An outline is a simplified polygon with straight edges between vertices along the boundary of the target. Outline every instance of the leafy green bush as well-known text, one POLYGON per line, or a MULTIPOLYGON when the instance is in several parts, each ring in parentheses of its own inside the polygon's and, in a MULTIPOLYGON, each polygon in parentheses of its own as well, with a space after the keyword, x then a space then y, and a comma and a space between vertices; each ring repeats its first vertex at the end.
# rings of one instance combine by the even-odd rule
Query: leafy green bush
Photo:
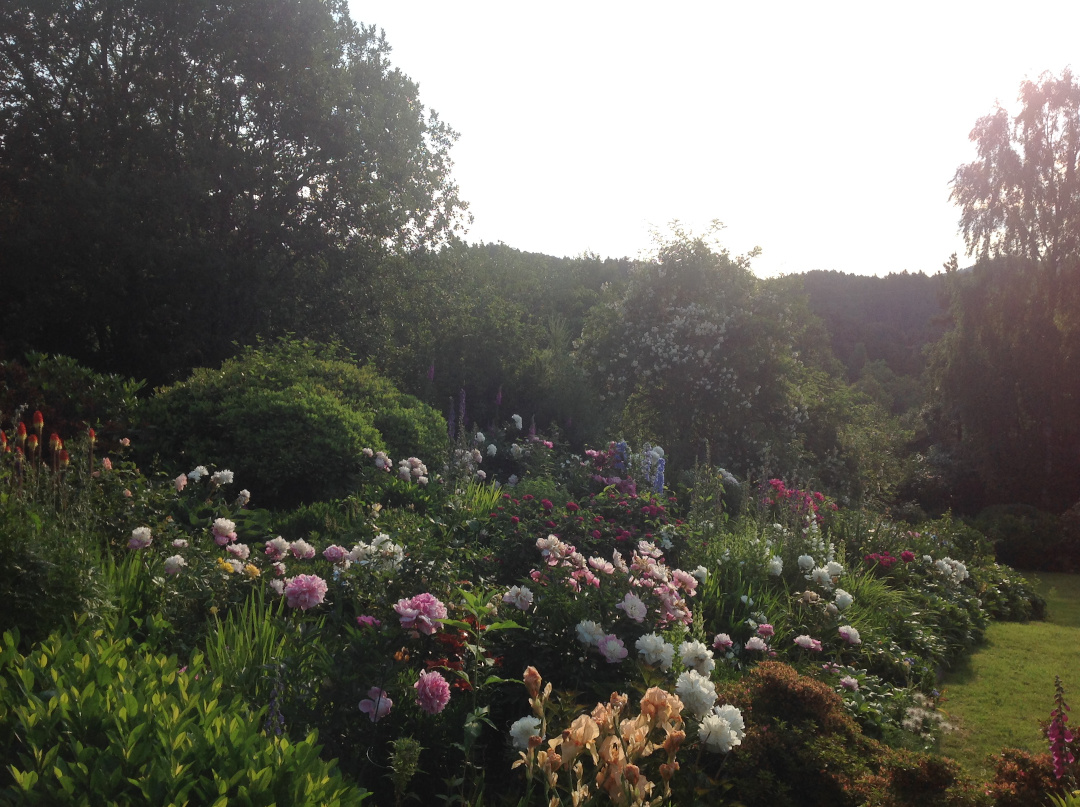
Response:
POLYGON ((1067 540, 1058 518, 1052 514, 1027 505, 998 505, 981 510, 975 521, 975 526, 994 542, 997 557, 1000 562, 1023 570, 1068 571, 1080 568, 1080 542, 1067 540))
POLYGON ((357 367, 338 348, 285 338, 273 344, 249 348, 217 369, 197 368, 186 381, 159 390, 145 407, 143 456, 159 455, 161 460, 184 472, 199 464, 230 468, 249 487, 260 504, 279 507, 343 497, 354 490, 364 461, 362 449, 386 450, 394 461, 412 455, 434 463, 446 455, 446 426, 440 415, 417 399, 401 393, 369 367, 357 367))
POLYGON ((9 763, 0 774, 0 803, 28 805, 83 804, 140 804, 347 805, 360 803, 367 794, 341 779, 333 763, 321 760, 314 733, 298 743, 261 733, 263 713, 222 695, 223 679, 205 666, 202 656, 196 655, 189 666, 181 669, 176 658, 156 654, 148 644, 136 644, 122 625, 115 631, 84 631, 74 639, 55 633, 29 654, 20 654, 17 635, 5 632, 0 649, 0 756, 9 763))

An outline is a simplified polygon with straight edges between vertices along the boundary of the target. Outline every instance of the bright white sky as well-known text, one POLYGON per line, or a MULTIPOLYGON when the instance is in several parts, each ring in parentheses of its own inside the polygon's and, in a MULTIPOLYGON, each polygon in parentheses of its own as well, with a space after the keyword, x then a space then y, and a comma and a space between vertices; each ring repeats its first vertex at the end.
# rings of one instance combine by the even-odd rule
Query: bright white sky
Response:
POLYGON ((996 100, 1013 109, 1021 80, 1059 72, 1079 53, 1080 3, 1070 0, 1000 3, 995 0, 886 3, 858 2, 569 2, 349 0, 354 20, 383 28, 393 49, 391 62, 419 84, 421 101, 461 134, 452 152, 455 177, 475 219, 465 240, 504 243, 526 251, 571 257, 589 251, 605 257, 634 256, 651 244, 650 232, 676 218, 699 233, 714 218, 728 225, 721 240, 735 254, 762 247, 752 267, 760 277, 826 269, 877 275, 904 270, 934 274, 955 250, 966 266, 956 207, 947 198, 955 169, 976 156, 967 136, 978 118, 990 112, 996 100))

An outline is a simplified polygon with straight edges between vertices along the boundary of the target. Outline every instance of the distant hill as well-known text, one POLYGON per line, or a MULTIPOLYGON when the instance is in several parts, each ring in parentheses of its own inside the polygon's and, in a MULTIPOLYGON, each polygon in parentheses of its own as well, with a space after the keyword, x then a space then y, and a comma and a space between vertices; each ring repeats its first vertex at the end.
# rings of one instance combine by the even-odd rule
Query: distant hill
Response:
POLYGON ((842 272, 815 270, 801 275, 811 310, 823 320, 829 333, 834 354, 846 367, 851 381, 859 379, 866 363, 883 361, 896 376, 919 377, 924 366, 923 347, 941 338, 946 328, 946 310, 942 286, 943 275, 912 274, 907 272, 880 277, 848 274, 842 272))

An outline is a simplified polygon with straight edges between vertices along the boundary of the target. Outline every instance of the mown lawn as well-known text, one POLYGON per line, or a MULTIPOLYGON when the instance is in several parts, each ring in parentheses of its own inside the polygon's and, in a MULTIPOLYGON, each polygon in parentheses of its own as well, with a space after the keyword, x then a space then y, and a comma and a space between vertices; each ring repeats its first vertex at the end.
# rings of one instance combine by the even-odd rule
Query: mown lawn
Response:
POLYGON ((1005 747, 1015 747, 1034 752, 1047 751, 1047 744, 1039 723, 1048 719, 1053 706, 1055 674, 1062 678, 1069 703, 1080 708, 1080 575, 1042 573, 1030 575, 1040 594, 1048 600, 1048 618, 1045 622, 1015 623, 993 623, 988 630, 986 643, 961 666, 948 672, 943 685, 946 701, 942 706, 959 728, 943 737, 941 752, 958 760, 974 774, 987 776, 992 770, 992 761, 987 758, 1005 747))

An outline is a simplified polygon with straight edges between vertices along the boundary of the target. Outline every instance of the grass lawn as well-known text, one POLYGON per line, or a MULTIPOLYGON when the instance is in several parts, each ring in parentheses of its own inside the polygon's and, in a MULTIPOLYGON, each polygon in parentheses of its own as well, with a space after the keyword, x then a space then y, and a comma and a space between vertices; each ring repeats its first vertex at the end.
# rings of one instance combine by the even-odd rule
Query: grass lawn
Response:
POLYGON ((986 634, 987 643, 961 666, 949 671, 942 686, 947 700, 942 707, 959 727, 957 731, 947 734, 941 742, 941 752, 959 761, 974 775, 989 775, 993 767, 987 758, 1007 746, 1035 752, 1047 751, 1048 747, 1039 722, 1048 720, 1053 704, 1055 674, 1062 678, 1068 703, 1080 707, 1080 575, 1042 573, 1029 576, 1048 604, 1048 618, 1045 622, 991 624, 986 634))

